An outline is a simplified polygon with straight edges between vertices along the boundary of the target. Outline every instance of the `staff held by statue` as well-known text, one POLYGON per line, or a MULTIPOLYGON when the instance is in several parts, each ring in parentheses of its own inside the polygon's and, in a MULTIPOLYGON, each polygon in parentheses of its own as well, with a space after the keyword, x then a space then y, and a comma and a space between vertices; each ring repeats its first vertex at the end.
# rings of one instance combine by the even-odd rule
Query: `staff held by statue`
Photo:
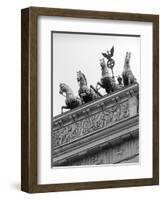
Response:
POLYGON ((112 47, 109 52, 108 50, 106 53, 102 53, 102 54, 107 60, 107 66, 110 70, 111 68, 112 74, 112 78, 114 78, 114 73, 113 69, 115 65, 115 60, 112 58, 114 54, 114 46, 112 46, 112 47))

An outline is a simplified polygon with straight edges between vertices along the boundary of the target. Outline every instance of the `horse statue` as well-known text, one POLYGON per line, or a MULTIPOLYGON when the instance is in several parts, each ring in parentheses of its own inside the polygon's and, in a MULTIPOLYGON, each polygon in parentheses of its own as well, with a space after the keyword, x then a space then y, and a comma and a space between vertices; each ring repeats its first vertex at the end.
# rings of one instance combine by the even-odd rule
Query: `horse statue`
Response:
POLYGON ((98 86, 98 85, 103 88, 104 88, 107 93, 109 94, 110 92, 114 92, 116 88, 116 83, 114 77, 111 77, 109 73, 109 70, 105 62, 104 58, 102 58, 101 60, 100 58, 100 63, 102 75, 102 77, 100 81, 101 82, 98 82, 96 87, 97 91, 99 89, 98 86))
POLYGON ((125 59, 124 66, 123 70, 122 75, 124 86, 126 86, 134 84, 136 80, 131 70, 130 65, 131 52, 126 52, 126 53, 125 59))
POLYGON ((86 103, 95 99, 100 98, 98 97, 102 96, 99 92, 94 89, 92 85, 92 87, 88 87, 87 82, 87 80, 84 74, 85 73, 83 73, 80 71, 78 71, 77 74, 77 80, 79 84, 79 88, 80 87, 78 91, 78 93, 83 103, 86 103))
POLYGON ((59 93, 65 97, 66 97, 66 98, 65 102, 66 106, 62 106, 61 109, 61 113, 63 113, 63 109, 70 109, 70 110, 75 108, 82 104, 81 101, 81 99, 79 97, 75 96, 72 90, 68 85, 64 83, 60 83, 59 88, 60 86, 60 90, 59 93))

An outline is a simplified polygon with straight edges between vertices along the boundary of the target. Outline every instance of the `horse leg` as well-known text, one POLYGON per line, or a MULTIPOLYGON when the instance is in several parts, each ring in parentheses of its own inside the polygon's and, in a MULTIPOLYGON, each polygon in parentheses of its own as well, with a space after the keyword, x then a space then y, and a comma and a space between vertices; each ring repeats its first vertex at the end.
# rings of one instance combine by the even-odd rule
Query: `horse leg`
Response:
POLYGON ((132 81, 130 75, 128 78, 128 84, 129 86, 132 85, 132 81))
POLYGON ((102 84, 99 82, 97 82, 96 89, 97 90, 99 90, 101 87, 104 88, 102 84), (100 87, 98 89, 98 84, 100 87))
POLYGON ((61 108, 61 112, 63 115, 63 109, 69 109, 69 107, 67 106, 62 106, 61 108))

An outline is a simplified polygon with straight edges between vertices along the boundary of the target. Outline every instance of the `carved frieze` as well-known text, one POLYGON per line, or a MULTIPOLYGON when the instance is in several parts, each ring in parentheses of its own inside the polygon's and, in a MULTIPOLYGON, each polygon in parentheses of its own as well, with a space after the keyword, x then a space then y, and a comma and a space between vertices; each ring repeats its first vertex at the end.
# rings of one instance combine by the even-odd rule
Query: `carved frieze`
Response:
POLYGON ((126 101, 121 103, 117 103, 117 104, 113 106, 100 111, 101 112, 96 113, 92 115, 87 115, 85 118, 78 121, 74 121, 74 122, 68 125, 62 127, 62 126, 58 129, 57 130, 53 130, 53 140, 54 148, 59 146, 73 141, 78 138, 80 138, 93 132, 110 126, 119 121, 125 118, 129 117, 129 102, 128 100, 126 101))

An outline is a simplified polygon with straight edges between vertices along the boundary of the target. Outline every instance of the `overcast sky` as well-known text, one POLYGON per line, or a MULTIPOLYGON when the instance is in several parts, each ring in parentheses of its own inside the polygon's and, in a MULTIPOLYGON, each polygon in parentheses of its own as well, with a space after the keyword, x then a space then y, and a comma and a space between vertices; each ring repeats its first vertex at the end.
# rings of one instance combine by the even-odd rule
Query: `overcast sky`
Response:
MULTIPOLYGON (((53 117, 61 113, 61 106, 65 104, 65 98, 59 94, 59 83, 65 83, 70 86, 73 91, 75 95, 78 95, 78 90, 79 88, 77 80, 77 71, 81 70, 85 75, 87 79, 88 85, 92 85, 95 87, 98 81, 100 81, 101 75, 101 68, 98 60, 102 58, 101 52, 105 52, 110 49, 114 44, 114 54, 113 58, 115 61, 114 72, 115 76, 121 75, 123 70, 125 55, 127 51, 131 51, 131 56, 130 65, 136 79, 140 84, 140 37, 113 36, 92 35, 78 34, 73 34, 53 33, 53 80, 53 117)), ((100 90, 100 92, 105 93, 103 89, 100 90)))

